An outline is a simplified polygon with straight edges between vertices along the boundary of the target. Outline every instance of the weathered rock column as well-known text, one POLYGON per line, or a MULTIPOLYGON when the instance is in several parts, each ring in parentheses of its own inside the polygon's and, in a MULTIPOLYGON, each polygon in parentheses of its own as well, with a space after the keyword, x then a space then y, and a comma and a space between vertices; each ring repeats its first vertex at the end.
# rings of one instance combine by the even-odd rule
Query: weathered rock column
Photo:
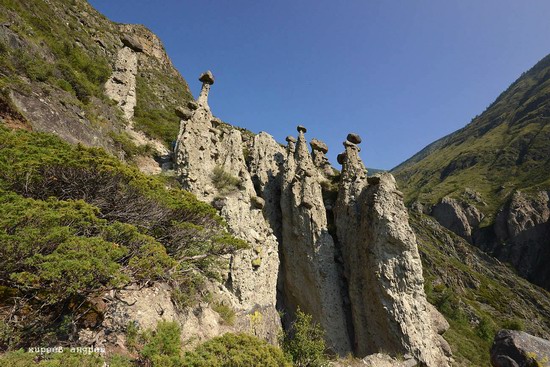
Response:
POLYGON ((344 355, 351 351, 343 303, 343 297, 340 277, 335 260, 334 242, 328 231, 326 212, 323 202, 320 182, 320 175, 310 156, 304 134, 307 129, 298 126, 298 140, 295 147, 292 139, 288 139, 287 159, 284 168, 281 201, 283 228, 282 252, 283 256, 282 268, 283 274, 283 289, 285 305, 290 311, 295 311, 298 307, 303 311, 312 315, 315 321, 320 323, 326 332, 327 345, 336 353, 344 355))
POLYGON ((211 85, 214 84, 214 78, 211 72, 209 70, 205 72, 199 77, 199 81, 203 82, 200 94, 197 100, 197 103, 202 106, 208 108, 208 97, 211 85))
MULTIPOLYGON (((279 265, 278 242, 259 203, 264 200, 257 193, 243 153, 243 139, 240 130, 220 124, 220 119, 214 118, 207 103, 208 93, 214 79, 209 71, 199 77, 203 84, 203 89, 197 101, 189 104, 190 113, 181 111, 182 122, 175 150, 176 164, 176 171, 185 189, 193 193, 201 200, 208 202, 217 201, 221 204, 216 206, 232 234, 248 242, 252 248, 237 252, 230 257, 227 273, 223 274, 224 282, 218 286, 219 293, 230 294, 229 300, 236 313, 236 328, 253 332, 257 335, 275 343, 281 327, 276 305, 277 276, 279 265), (233 187, 221 187, 215 183, 215 172, 221 170, 239 181, 233 187)), ((261 145, 263 149, 252 147, 251 152, 257 160, 255 174, 262 189, 261 194, 265 196, 276 195, 277 184, 270 185, 272 177, 263 169, 267 164, 262 161, 271 161, 279 152, 280 148, 270 135, 265 134, 254 140, 255 144, 261 145)), ((278 165, 272 164, 272 171, 276 171, 278 165)))
POLYGON ((431 323, 423 287, 422 267, 414 234, 408 223, 408 215, 392 174, 387 173, 367 179, 367 172, 358 154, 360 138, 355 134, 350 134, 344 144, 346 151, 341 157, 343 168, 338 197, 335 209, 335 219, 344 262, 345 272, 348 282, 354 333, 355 352, 358 357, 383 351, 392 355, 409 353, 429 367, 441 367, 450 365, 440 346, 444 342, 431 323))

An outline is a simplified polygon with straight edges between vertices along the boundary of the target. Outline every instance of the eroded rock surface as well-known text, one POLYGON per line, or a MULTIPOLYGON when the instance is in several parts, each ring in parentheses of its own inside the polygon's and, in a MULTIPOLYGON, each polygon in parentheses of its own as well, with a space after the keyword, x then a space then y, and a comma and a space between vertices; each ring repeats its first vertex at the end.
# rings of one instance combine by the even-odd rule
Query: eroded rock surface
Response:
MULTIPOLYGON (((190 119, 181 121, 181 126, 175 149, 176 169, 184 187, 203 201, 214 202, 227 222, 230 230, 236 236, 245 240, 251 245, 251 249, 242 251, 231 257, 228 272, 225 277, 224 287, 232 296, 231 302, 237 311, 245 314, 253 309, 262 313, 260 325, 256 325, 257 330, 264 330, 266 338, 275 341, 280 325, 280 320, 272 321, 275 314, 277 274, 279 265, 278 242, 262 210, 256 203, 258 197, 250 174, 246 165, 243 150, 243 138, 239 130, 223 126, 213 116, 208 105, 208 96, 210 80, 205 79, 200 97, 190 119), (222 187, 216 180, 216 175, 230 175, 236 183, 222 187)), ((257 168, 254 175, 263 186, 260 194, 269 197, 276 194, 268 185, 269 169, 263 170, 272 164, 271 174, 277 176, 277 164, 272 161, 277 153, 266 148, 275 144, 268 142, 273 139, 266 135, 258 138, 258 144, 264 144, 262 152, 256 149, 257 168), (263 165, 262 158, 267 160, 263 165)))
POLYGON ((289 144, 284 168, 281 204, 283 223, 282 253, 283 289, 285 305, 294 311, 299 307, 302 311, 312 315, 316 321, 325 329, 329 347, 338 354, 344 355, 351 350, 343 302, 343 296, 340 277, 335 260, 335 250, 333 238, 329 233, 325 208, 323 203, 320 176, 310 156, 304 134, 306 128, 298 127, 299 133, 296 146, 289 144))
POLYGON ((477 227, 483 218, 482 214, 475 206, 465 203, 460 202, 453 198, 445 197, 432 209, 432 215, 439 223, 453 232, 471 242, 473 230, 477 227))
POLYGON ((408 215, 403 203, 402 194, 398 191, 393 176, 387 173, 367 179, 366 170, 358 155, 358 148, 353 142, 345 141, 346 151, 335 214, 338 237, 343 255, 345 272, 349 286, 349 293, 354 330, 355 353, 360 357, 383 350, 392 354, 409 353, 427 366, 447 366, 449 362, 444 354, 436 331, 430 320, 428 306, 423 287, 422 267, 414 234, 408 223, 408 215))

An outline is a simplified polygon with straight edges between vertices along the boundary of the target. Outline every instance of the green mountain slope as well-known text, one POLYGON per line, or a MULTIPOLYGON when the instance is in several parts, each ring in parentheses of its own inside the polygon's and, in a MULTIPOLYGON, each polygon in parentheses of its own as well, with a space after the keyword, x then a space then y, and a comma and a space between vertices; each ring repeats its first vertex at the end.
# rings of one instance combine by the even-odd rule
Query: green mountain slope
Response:
POLYGON ((158 38, 144 26, 117 24, 112 22, 99 13, 84 0, 0 0, 0 117, 5 118, 9 114, 2 106, 11 104, 16 106, 23 118, 27 120, 26 125, 36 131, 51 132, 72 143, 82 143, 88 146, 99 146, 119 155, 125 154, 127 158, 136 153, 126 130, 129 123, 116 105, 106 94, 105 83, 117 68, 117 59, 124 40, 130 37, 141 44, 142 50, 137 53, 138 62, 135 93, 137 100, 133 125, 134 129, 168 147, 177 135, 179 128, 179 119, 174 112, 175 108, 186 104, 192 97, 186 82, 172 64, 158 38))
POLYGON ((446 195, 458 197, 467 188, 475 190, 486 204, 478 207, 485 215, 484 224, 491 223, 497 211, 515 190, 533 191, 550 187, 550 56, 547 56, 525 73, 497 98, 495 102, 463 128, 431 144, 409 159, 392 170, 405 194, 408 204, 417 201, 426 204, 435 204, 446 195))

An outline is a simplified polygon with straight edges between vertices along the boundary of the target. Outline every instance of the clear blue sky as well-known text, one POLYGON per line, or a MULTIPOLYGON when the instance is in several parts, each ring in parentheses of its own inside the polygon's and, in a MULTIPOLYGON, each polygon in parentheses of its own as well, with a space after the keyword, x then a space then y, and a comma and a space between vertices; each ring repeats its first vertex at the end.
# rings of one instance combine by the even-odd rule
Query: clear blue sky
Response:
POLYGON ((318 138, 328 143, 331 161, 343 149, 342 142, 348 132, 358 132, 363 138, 361 157, 369 167, 389 169, 406 159, 431 142, 462 127, 483 110, 511 83, 550 51, 550 0, 538 0, 266 0, 91 0, 91 4, 112 20, 125 23, 141 23, 153 30, 163 41, 168 53, 196 96, 200 88, 197 78, 202 71, 211 69, 216 79, 210 97, 212 112, 225 121, 256 131, 268 131, 281 143, 288 134, 296 134, 295 125, 302 124, 308 128, 307 138, 318 138))

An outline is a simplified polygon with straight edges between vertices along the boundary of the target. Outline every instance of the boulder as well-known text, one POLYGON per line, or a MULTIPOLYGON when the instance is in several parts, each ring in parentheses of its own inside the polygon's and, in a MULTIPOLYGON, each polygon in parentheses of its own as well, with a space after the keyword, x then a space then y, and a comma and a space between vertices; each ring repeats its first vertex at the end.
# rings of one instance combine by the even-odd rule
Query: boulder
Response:
POLYGON ((550 366, 550 341, 537 337, 531 335, 525 332, 508 330, 500 330, 495 336, 491 350, 491 363, 493 367, 546 367, 550 366))
POLYGON ((346 140, 352 143, 356 144, 360 144, 362 141, 361 137, 357 134, 355 133, 351 133, 347 135, 347 139, 346 140))
POLYGON ((193 114, 193 112, 187 108, 183 107, 177 107, 175 110, 176 115, 181 119, 183 120, 187 120, 191 118, 193 114))
POLYGON ((129 35, 126 35, 121 38, 122 43, 127 47, 131 49, 136 52, 143 52, 143 47, 141 43, 136 39, 129 35))
POLYGON ((328 151, 328 146, 323 142, 317 139, 312 139, 310 142, 310 146, 311 146, 313 150, 319 151, 326 154, 328 151))
POLYGON ((307 130, 304 126, 300 125, 298 126, 297 127, 297 131, 299 132, 306 133, 307 131, 307 130))

